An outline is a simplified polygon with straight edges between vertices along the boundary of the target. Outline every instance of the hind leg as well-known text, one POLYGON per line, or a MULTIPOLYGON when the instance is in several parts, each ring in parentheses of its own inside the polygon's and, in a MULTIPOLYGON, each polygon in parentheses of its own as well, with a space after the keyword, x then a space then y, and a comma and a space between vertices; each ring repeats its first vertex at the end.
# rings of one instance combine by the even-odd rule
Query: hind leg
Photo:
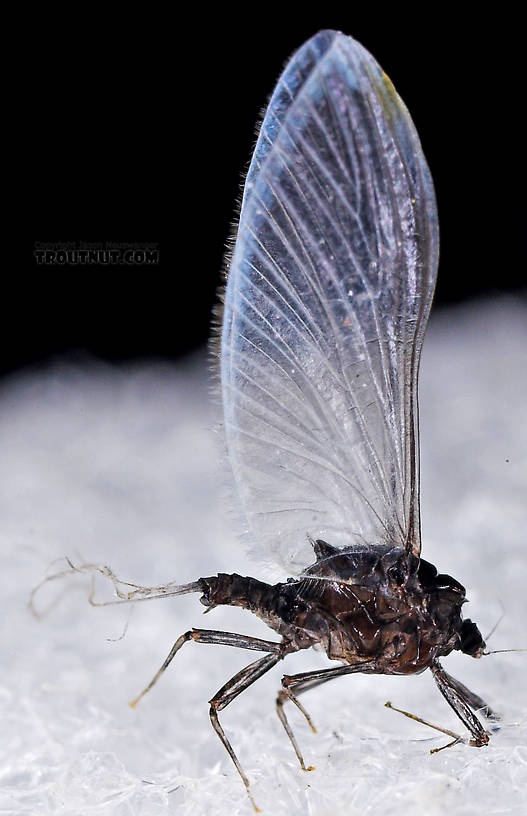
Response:
POLYGON ((230 704, 236 697, 275 665, 284 656, 281 654, 268 654, 243 669, 227 682, 210 701, 210 718, 213 727, 230 756, 245 786, 248 795, 255 812, 260 812, 252 796, 248 779, 241 766, 232 746, 219 722, 218 712, 230 704))
POLYGON ((210 701, 210 718, 213 727, 230 756, 245 786, 247 793, 255 811, 259 811, 252 796, 248 780, 231 745, 218 720, 218 712, 224 708, 242 692, 283 658, 287 652, 287 645, 240 634, 213 630, 191 629, 178 638, 163 664, 146 688, 141 693, 130 705, 134 707, 144 695, 149 691, 166 669, 176 654, 183 645, 190 640, 200 643, 226 645, 269 653, 240 671, 224 685, 210 701))
POLYGON ((253 637, 227 632, 212 630, 192 629, 180 636, 173 646, 165 661, 150 682, 136 698, 130 703, 130 707, 135 707, 141 698, 149 691, 162 675, 173 659, 176 654, 183 645, 190 640, 200 643, 227 645, 257 651, 271 652, 282 656, 285 652, 282 644, 253 637))

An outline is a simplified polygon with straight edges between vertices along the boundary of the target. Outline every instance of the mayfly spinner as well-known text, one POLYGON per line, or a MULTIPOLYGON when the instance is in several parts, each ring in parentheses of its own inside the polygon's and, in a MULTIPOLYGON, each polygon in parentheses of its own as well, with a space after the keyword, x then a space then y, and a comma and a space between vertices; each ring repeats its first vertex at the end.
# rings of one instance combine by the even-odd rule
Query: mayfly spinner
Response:
MULTIPOLYGON (((303 770, 308 770, 283 708, 291 700, 310 719, 297 697, 305 691, 342 675, 356 673, 407 675, 430 669, 443 696, 470 732, 469 745, 486 746, 490 736, 473 712, 496 717, 486 703, 447 673, 438 661, 455 649, 479 658, 486 647, 477 625, 462 616, 465 588, 421 558, 417 385, 420 354, 434 290, 438 252, 437 214, 432 180, 411 118, 386 75, 368 52, 350 37, 324 30, 304 44, 287 65, 269 102, 246 181, 225 293, 220 354, 224 422, 229 457, 253 549, 294 577, 273 585, 236 574, 223 574, 164 589, 163 594, 201 593, 201 603, 209 609, 222 604, 244 607, 263 619, 280 637, 278 642, 223 631, 192 629, 179 637, 148 691, 187 641, 229 645, 265 654, 232 677, 209 702, 211 723, 237 769, 255 808, 247 778, 219 721, 219 712, 288 654, 319 644, 338 667, 283 676, 276 710, 303 770)), ((128 598, 149 592, 138 587, 128 598)), ((466 740, 441 728, 457 742, 466 740)))

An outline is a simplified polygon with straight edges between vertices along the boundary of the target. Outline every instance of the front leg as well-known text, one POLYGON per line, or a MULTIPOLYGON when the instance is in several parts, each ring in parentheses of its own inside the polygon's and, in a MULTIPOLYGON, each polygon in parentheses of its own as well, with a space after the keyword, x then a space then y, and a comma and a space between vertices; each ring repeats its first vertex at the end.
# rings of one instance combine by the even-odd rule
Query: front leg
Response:
POLYGON ((454 678, 441 667, 444 674, 448 679, 448 681, 471 708, 475 712, 481 711, 487 720, 499 721, 502 717, 490 707, 488 703, 469 689, 462 683, 454 678))
POLYGON ((459 684, 451 678, 436 659, 430 668, 440 691, 448 703, 473 736, 469 744, 476 747, 482 747, 488 744, 489 740, 489 734, 483 727, 469 706, 460 692, 459 684))

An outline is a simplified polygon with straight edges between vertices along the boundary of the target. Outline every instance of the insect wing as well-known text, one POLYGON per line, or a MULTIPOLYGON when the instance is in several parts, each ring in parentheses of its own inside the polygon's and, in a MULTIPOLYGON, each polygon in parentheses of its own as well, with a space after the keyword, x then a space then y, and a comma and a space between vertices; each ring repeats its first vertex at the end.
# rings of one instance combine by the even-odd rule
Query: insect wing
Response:
POLYGON ((435 283, 438 246, 437 220, 433 185, 412 120, 390 82, 371 55, 349 36, 324 30, 307 42, 291 59, 277 85, 265 115, 245 185, 238 229, 226 287, 221 350, 221 373, 225 428, 230 459, 255 555, 297 573, 313 559, 306 536, 325 539, 335 546, 374 546, 389 543, 420 553, 417 380, 420 352, 435 283))

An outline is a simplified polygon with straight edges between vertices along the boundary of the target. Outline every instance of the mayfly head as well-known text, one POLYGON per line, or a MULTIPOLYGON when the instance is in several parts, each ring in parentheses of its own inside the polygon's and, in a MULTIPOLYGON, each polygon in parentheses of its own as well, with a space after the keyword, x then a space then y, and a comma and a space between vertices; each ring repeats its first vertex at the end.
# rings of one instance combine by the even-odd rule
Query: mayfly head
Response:
POLYGON ((486 644, 476 624, 471 619, 467 619, 462 622, 460 634, 460 642, 457 648, 464 653, 475 658, 480 658, 484 652, 486 644))

